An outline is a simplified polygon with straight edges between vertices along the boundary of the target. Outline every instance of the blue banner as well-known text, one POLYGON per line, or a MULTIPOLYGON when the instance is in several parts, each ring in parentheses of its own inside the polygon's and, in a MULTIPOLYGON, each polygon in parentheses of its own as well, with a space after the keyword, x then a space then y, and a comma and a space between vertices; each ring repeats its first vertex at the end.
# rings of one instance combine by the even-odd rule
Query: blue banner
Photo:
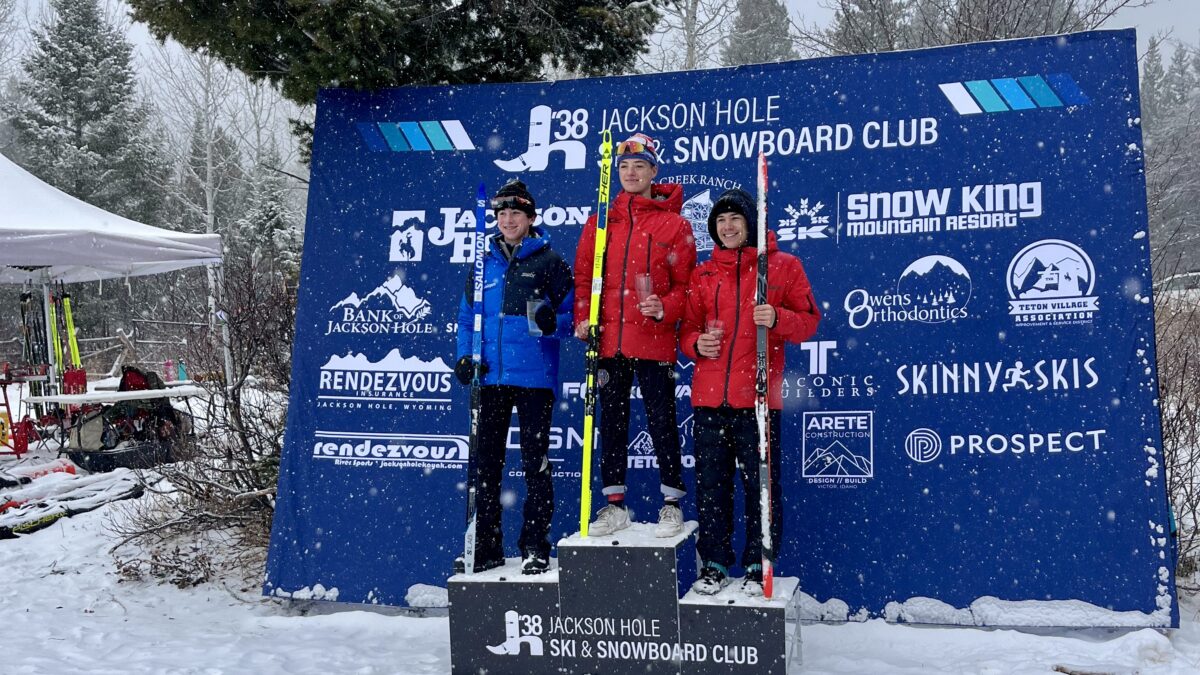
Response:
MULTIPOLYGON (((326 89, 319 98, 287 432, 265 590, 272 595, 400 605, 413 584, 442 585, 463 545, 469 392, 453 378, 457 307, 473 257, 474 189, 482 179, 492 191, 515 176, 529 184, 552 244, 570 262, 585 219, 596 209, 599 132, 608 127, 616 140, 643 131, 662 143, 660 182, 681 183, 701 261, 713 250, 705 219, 716 196, 732 186, 754 190, 755 155, 761 147, 770 161, 769 223, 783 249, 802 259, 825 316, 813 341, 788 348, 784 390, 784 535, 776 568, 819 602, 837 599, 842 615, 905 618, 888 604, 929 597, 959 610, 981 602, 1078 600, 1099 608, 1061 621, 1107 626, 1106 610, 1147 626, 1177 624, 1157 391, 1145 191, 1134 32, 1109 31, 923 50, 669 74, 515 84, 406 88, 369 93, 326 89)), ((577 531, 582 421, 583 343, 565 342, 551 444, 557 504, 551 539, 577 531)), ((658 512, 658 473, 640 405, 636 400, 628 455, 631 503, 641 520, 658 512)), ((506 475, 506 542, 514 556, 523 491, 514 417, 506 475)), ((693 487, 689 361, 680 356, 678 402, 687 484, 693 487)), ((1037 623, 1025 613, 992 619, 996 623, 1037 623)))

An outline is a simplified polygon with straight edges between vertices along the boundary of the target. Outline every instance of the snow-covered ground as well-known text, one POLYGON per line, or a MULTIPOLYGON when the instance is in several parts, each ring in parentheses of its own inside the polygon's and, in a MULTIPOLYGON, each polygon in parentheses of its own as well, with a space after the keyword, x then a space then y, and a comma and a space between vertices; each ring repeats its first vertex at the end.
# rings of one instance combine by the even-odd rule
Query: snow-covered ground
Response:
MULTIPOLYGON (((0 567, 5 583, 0 585, 0 670, 7 674, 130 673, 305 673, 449 673, 449 630, 445 616, 420 617, 396 615, 395 610, 364 610, 344 605, 291 605, 258 597, 257 590, 217 583, 186 590, 167 585, 121 581, 110 559, 106 523, 116 512, 111 504, 98 510, 59 521, 49 528, 17 539, 0 541, 0 567)), ((879 620, 841 625, 812 625, 803 627, 804 673, 985 674, 1053 673, 1056 666, 1081 673, 1200 674, 1200 600, 1185 597, 1182 601, 1180 630, 997 630, 891 625, 879 620)))
MULTIPOLYGON (((42 675, 143 673, 223 675, 237 673, 290 673, 421 674, 450 672, 449 628, 443 611, 422 617, 405 615, 398 610, 323 603, 296 603, 259 597, 259 589, 233 580, 182 590, 173 586, 121 580, 108 551, 114 543, 106 525, 120 515, 120 503, 57 521, 47 529, 0 542, 0 673, 42 675)), ((1194 675, 1200 672, 1200 598, 1181 596, 1180 630, 1013 630, 893 625, 880 620, 836 625, 803 626, 803 672, 815 674, 1038 674, 1060 672, 1155 675, 1194 675)), ((0 468, 50 461, 55 454, 44 450, 16 463, 11 456, 0 457, 0 468)))

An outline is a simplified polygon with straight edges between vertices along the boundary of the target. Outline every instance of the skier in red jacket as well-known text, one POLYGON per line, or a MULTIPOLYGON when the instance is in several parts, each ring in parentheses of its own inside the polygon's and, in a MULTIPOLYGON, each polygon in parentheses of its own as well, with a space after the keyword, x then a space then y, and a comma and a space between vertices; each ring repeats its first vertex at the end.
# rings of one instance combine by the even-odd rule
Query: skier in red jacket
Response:
MULTIPOLYGON (((683 520, 678 501, 687 493, 681 477, 680 443, 675 400, 677 325, 684 312, 686 283, 695 265, 696 251, 690 223, 680 215, 683 201, 681 185, 653 183, 659 162, 655 141, 642 134, 636 134, 616 146, 617 169, 622 188, 609 210, 600 319, 600 355, 597 378, 600 403, 601 474, 607 502, 588 529, 592 535, 603 536, 629 526, 630 519, 624 503, 629 435, 630 396, 635 375, 641 388, 648 428, 658 463, 664 504, 659 513, 658 537, 670 537, 682 531, 683 520)), ((576 337, 587 339, 596 224, 594 215, 585 225, 575 258, 576 337)))
POLYGON ((708 219, 708 230, 716 246, 711 258, 693 271, 680 337, 682 351, 695 361, 692 388, 699 524, 698 553, 704 565, 693 589, 702 594, 714 594, 726 585, 734 557, 731 545, 735 467, 740 466, 745 504, 746 543, 740 560, 745 569, 744 592, 762 595, 758 435, 755 411, 756 335, 758 326, 768 326, 768 398, 771 450, 771 537, 777 554, 781 544, 782 498, 780 488, 780 419, 785 342, 801 342, 813 336, 821 316, 802 265, 796 257, 778 251, 774 232, 768 232, 768 303, 755 305, 757 278, 757 208, 751 195, 738 189, 725 191, 714 204, 708 219))

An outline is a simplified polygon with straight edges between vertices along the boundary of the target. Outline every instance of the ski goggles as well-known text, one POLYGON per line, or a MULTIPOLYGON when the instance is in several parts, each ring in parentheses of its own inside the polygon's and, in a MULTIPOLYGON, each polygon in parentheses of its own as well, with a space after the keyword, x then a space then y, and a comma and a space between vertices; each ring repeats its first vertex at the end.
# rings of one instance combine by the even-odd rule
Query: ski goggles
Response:
POLYGON ((515 209, 530 217, 538 217, 538 210, 534 209, 533 199, 516 195, 505 195, 502 197, 492 197, 492 213, 498 215, 505 209, 515 209))
POLYGON ((653 145, 634 140, 627 140, 619 143, 616 147, 616 153, 618 156, 623 155, 649 154, 657 157, 657 150, 653 145))
POLYGON ((657 150, 655 144, 647 139, 649 142, 633 138, 620 142, 617 146, 616 160, 618 164, 625 160, 632 160, 637 159, 645 161, 657 167, 659 162, 657 150))
POLYGON ((496 197, 491 200, 491 207, 493 211, 498 211, 511 208, 523 211, 527 211, 533 208, 533 202, 526 198, 514 195, 507 195, 509 196, 496 197))

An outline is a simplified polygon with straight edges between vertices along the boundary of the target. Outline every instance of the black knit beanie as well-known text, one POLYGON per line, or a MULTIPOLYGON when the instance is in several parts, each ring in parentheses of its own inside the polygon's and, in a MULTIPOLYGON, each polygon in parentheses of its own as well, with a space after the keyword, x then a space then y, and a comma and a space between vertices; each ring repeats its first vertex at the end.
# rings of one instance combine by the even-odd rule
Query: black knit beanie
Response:
POLYGON ((744 246, 756 246, 758 213, 754 198, 744 190, 735 188, 726 191, 720 195, 714 204, 708 217, 708 232, 717 247, 725 248, 721 243, 717 231, 716 222, 719 215, 726 213, 739 213, 747 220, 747 237, 744 246))
POLYGON ((536 218, 535 200, 523 182, 518 179, 513 179, 500 188, 491 201, 491 207, 495 213, 508 208, 519 210, 527 214, 531 219, 536 218))

